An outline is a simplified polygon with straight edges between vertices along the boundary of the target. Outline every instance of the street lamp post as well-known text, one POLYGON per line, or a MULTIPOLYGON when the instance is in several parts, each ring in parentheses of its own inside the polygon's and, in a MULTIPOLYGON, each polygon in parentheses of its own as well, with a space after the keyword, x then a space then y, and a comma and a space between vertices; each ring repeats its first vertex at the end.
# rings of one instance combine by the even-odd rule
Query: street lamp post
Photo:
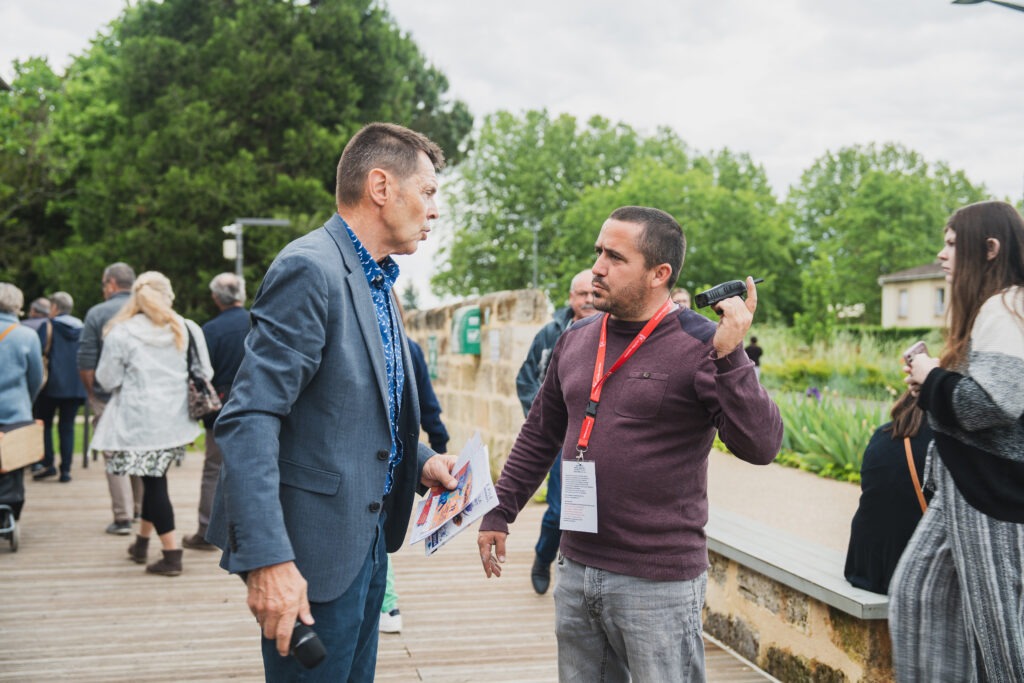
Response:
POLYGON ((952 4, 980 4, 984 2, 990 2, 993 4, 999 5, 1007 8, 1019 11, 1024 11, 1024 5, 1019 5, 1014 3, 1006 2, 1002 0, 953 0, 952 4))
POLYGON ((235 242, 235 270, 236 274, 239 278, 243 278, 243 267, 244 263, 243 250, 243 238, 244 226, 270 226, 285 227, 290 225, 290 221, 286 219, 256 218, 236 218, 234 223, 222 227, 222 231, 227 234, 234 236, 235 242))

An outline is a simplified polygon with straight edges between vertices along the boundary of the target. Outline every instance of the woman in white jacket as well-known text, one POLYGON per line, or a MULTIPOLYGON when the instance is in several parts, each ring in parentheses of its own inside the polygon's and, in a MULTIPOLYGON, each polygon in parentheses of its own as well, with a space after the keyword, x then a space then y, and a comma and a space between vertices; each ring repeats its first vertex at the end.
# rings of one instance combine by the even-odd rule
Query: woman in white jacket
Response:
POLYGON ((149 271, 136 278, 127 303, 105 328, 103 352, 96 370, 96 380, 113 395, 97 425, 90 448, 113 453, 107 462, 107 470, 113 474, 141 476, 144 486, 144 492, 139 533, 129 549, 130 558, 141 565, 146 562, 150 536, 155 528, 163 548, 163 558, 147 566, 146 572, 170 576, 180 575, 182 568, 182 551, 176 540, 173 509, 168 495, 166 473, 171 462, 183 459, 186 447, 200 434, 199 422, 189 417, 187 381, 189 334, 193 337, 205 377, 211 378, 213 373, 204 337, 199 326, 175 313, 172 307, 174 296, 169 280, 161 273, 149 271))

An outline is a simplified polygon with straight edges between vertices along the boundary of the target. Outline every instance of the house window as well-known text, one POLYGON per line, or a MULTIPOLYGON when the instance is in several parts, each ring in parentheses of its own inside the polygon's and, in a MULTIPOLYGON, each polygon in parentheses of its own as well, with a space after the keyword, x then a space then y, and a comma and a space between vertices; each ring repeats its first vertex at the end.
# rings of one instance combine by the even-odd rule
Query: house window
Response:
POLYGON ((935 316, 942 316, 945 312, 945 287, 939 287, 935 289, 935 300, 934 312, 935 316))
POLYGON ((905 289, 900 289, 898 293, 898 318, 907 318, 909 314, 909 290, 905 289))

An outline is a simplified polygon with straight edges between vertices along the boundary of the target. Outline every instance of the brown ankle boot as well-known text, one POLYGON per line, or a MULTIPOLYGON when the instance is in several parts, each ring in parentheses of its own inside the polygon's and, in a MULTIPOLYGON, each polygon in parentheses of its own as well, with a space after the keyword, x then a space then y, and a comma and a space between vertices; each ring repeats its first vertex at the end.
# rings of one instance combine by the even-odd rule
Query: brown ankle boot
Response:
POLYGON ((178 549, 176 550, 162 550, 163 558, 156 562, 146 566, 146 572, 167 576, 178 576, 182 571, 182 558, 183 550, 178 549))
POLYGON ((139 564, 146 564, 148 550, 149 538, 137 534, 135 542, 128 547, 128 553, 131 560, 139 564))

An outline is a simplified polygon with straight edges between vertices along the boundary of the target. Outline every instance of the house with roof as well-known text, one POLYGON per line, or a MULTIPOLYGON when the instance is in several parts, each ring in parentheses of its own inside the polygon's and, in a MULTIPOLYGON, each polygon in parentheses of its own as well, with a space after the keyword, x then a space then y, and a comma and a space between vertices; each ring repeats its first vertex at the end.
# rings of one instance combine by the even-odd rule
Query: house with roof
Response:
POLYGON ((948 298, 948 286, 940 262, 936 262, 880 276, 877 281, 882 290, 881 323, 883 327, 942 327, 945 323, 945 317, 948 298))

